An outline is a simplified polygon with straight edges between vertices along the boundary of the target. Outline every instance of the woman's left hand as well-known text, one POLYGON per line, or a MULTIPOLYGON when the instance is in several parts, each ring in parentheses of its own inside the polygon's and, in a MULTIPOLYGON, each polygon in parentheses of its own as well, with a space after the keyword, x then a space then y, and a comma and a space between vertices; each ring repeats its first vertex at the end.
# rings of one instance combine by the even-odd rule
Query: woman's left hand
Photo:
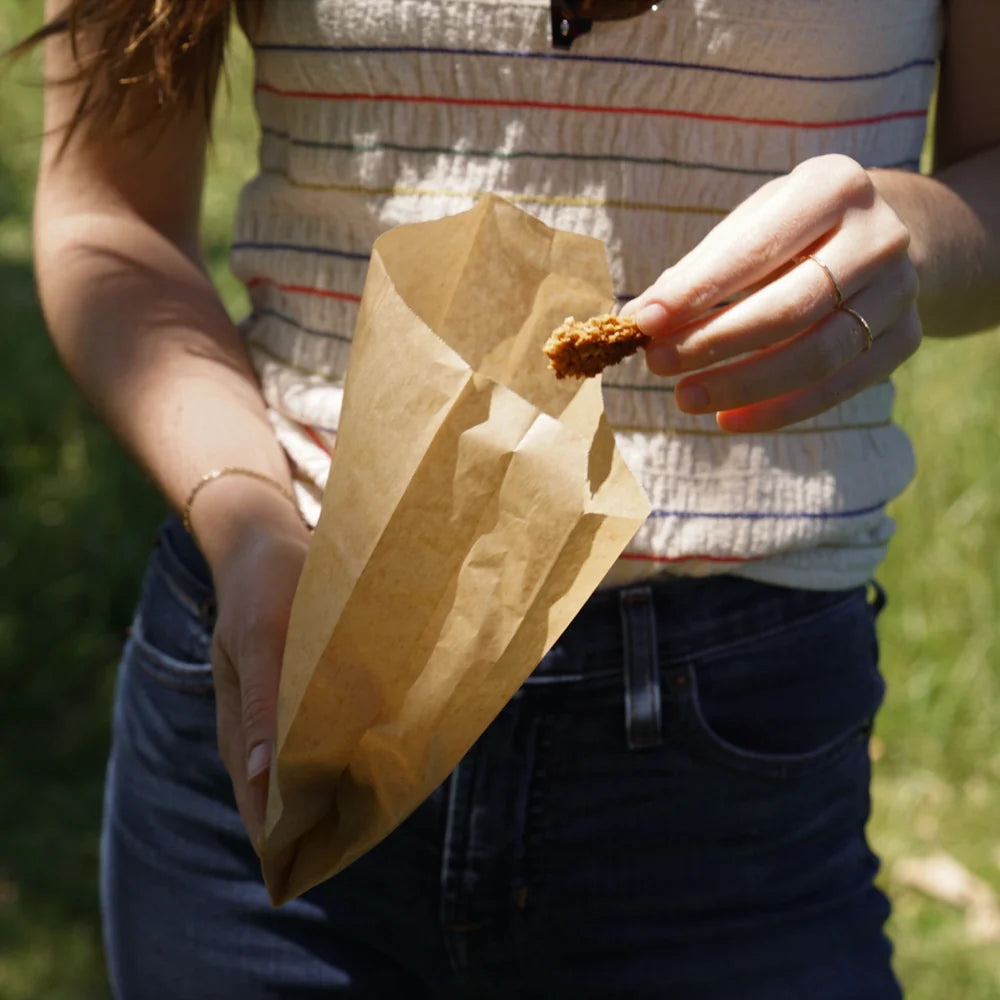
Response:
POLYGON ((720 428, 731 431, 767 431, 814 416, 888 376, 920 346, 921 328, 916 306, 918 279, 908 254, 909 233, 860 164, 840 154, 806 160, 789 174, 767 183, 729 214, 706 238, 624 309, 652 339, 647 348, 647 364, 655 374, 669 376, 690 372, 677 383, 675 395, 678 407, 688 413, 715 413, 720 428))

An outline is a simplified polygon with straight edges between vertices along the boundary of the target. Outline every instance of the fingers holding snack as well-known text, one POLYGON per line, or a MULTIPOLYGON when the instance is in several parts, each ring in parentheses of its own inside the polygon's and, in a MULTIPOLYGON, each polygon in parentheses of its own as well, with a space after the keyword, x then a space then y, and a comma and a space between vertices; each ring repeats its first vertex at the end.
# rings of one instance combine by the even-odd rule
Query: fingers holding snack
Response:
POLYGON ((867 387, 877 367, 882 378, 910 356, 919 340, 919 325, 899 317, 916 315, 917 273, 909 254, 910 233, 877 188, 873 175, 847 156, 829 155, 809 159, 787 175, 765 185, 721 221, 692 251, 663 273, 646 291, 623 308, 650 337, 646 358, 650 371, 659 376, 683 376, 674 394, 679 409, 694 414, 715 412, 720 426, 729 430, 760 431, 774 429, 787 417, 801 419, 827 400, 830 406, 867 387), (880 363, 857 361, 878 339, 880 363))
MULTIPOLYGON (((898 322, 901 317, 915 311, 912 298, 887 294, 885 282, 868 287, 836 308, 830 309, 817 321, 775 342, 747 352, 733 360, 720 363, 685 376, 677 383, 676 398, 679 406, 688 413, 706 413, 742 409, 792 393, 821 386, 866 353, 878 339, 883 350, 887 342, 896 368, 916 347, 898 322)), ((854 383, 854 392, 861 391, 868 383, 861 378, 854 383)))

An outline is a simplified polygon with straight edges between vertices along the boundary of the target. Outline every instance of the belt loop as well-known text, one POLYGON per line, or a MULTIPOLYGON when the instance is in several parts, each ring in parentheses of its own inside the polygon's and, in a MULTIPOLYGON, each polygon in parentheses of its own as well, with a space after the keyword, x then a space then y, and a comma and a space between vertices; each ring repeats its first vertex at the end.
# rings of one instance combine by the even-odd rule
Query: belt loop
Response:
POLYGON ((625 722, 626 738, 629 749, 640 749, 658 746, 662 743, 660 678, 657 648, 657 634, 651 588, 647 586, 622 589, 619 599, 623 638, 623 659, 625 702, 625 722))

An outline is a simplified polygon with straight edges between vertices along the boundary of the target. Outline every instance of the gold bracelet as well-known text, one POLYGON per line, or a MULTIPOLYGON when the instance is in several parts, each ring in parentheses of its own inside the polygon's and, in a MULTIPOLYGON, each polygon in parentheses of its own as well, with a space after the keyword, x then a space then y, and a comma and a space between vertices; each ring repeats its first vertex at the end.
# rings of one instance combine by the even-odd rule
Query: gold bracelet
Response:
POLYGON ((293 494, 274 478, 255 470, 242 467, 224 467, 211 470, 203 475, 195 484, 188 496, 182 512, 182 523, 187 533, 192 534, 191 517, 192 505, 202 489, 210 483, 225 476, 234 475, 245 476, 269 485, 292 503, 297 509, 297 505, 293 494))

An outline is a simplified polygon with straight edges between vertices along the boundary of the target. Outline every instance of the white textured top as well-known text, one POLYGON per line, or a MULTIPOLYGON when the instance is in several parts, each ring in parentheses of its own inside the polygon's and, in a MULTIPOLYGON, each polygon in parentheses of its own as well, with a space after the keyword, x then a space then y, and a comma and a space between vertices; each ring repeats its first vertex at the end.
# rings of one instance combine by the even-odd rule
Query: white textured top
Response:
MULTIPOLYGON (((547 0, 367 0, 266 0, 248 31, 256 55, 256 102, 262 126, 261 173, 243 190, 231 262, 250 292, 253 310, 243 326, 279 438, 292 460, 303 514, 314 523, 335 440, 349 345, 372 242, 387 227, 466 210, 484 191, 500 194, 554 226, 593 235, 607 244, 617 293, 623 302, 642 290, 760 184, 816 154, 844 152, 864 165, 918 169, 941 30, 939 0, 661 0, 658 9, 628 21, 597 23, 567 51, 552 49, 547 0)), ((910 481, 914 463, 907 438, 891 421, 893 386, 885 381, 817 418, 768 434, 727 435, 710 416, 692 417, 677 410, 669 382, 649 374, 640 356, 604 373, 605 406, 624 456, 652 500, 653 512, 612 572, 615 582, 666 570, 683 573, 731 572, 779 584, 812 588, 851 587, 872 576, 894 528, 884 508, 910 481)))

